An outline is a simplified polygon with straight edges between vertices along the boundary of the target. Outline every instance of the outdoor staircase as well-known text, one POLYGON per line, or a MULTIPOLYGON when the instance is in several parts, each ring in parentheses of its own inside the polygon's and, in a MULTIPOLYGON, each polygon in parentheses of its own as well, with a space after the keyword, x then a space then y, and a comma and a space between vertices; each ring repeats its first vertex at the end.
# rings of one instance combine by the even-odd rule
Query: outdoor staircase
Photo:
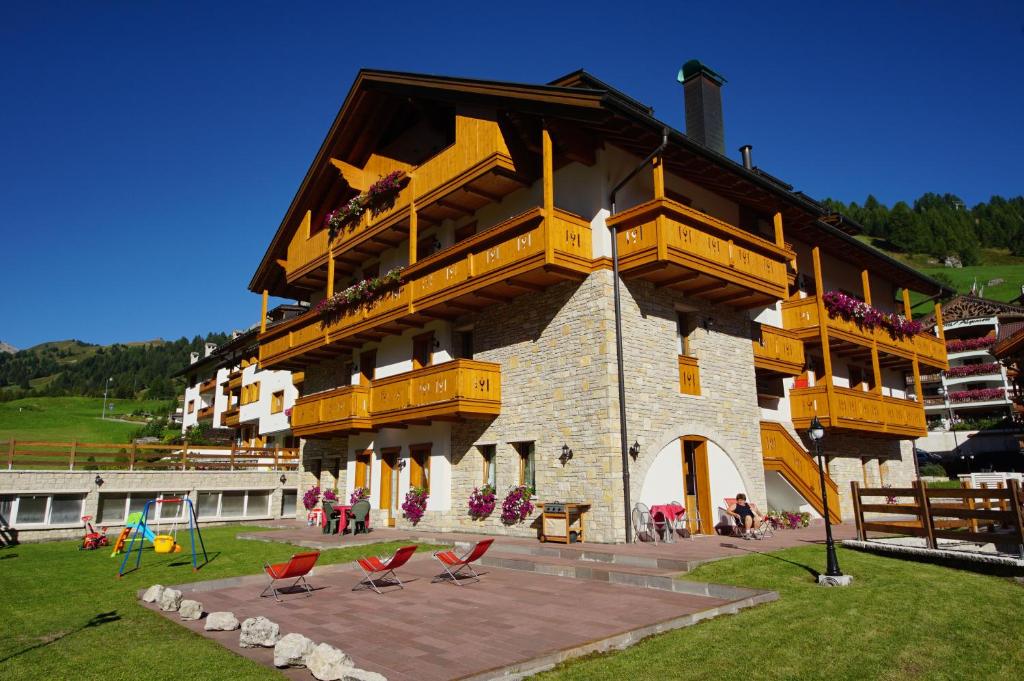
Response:
MULTIPOLYGON (((781 423, 769 421, 761 421, 762 456, 765 470, 777 471, 819 514, 824 514, 824 506, 821 500, 819 467, 812 457, 781 423)), ((834 523, 841 522, 838 488, 826 471, 826 486, 830 520, 834 523)))

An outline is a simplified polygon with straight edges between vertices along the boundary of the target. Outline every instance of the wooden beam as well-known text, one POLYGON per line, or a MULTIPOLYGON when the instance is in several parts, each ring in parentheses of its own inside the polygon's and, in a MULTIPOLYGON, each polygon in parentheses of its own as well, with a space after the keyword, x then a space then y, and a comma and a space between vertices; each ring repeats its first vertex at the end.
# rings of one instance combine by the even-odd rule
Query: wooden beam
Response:
POLYGON ((260 329, 261 333, 266 332, 268 305, 268 297, 269 293, 267 289, 263 289, 262 294, 262 301, 261 314, 260 329))
POLYGON ((781 212, 775 212, 773 216, 773 221, 775 240, 776 245, 781 248, 785 248, 785 243, 783 231, 783 217, 781 212))
POLYGON ((503 296, 490 291, 481 290, 470 293, 472 296, 495 302, 504 303, 513 300, 516 296, 503 296))
POLYGON ((477 306, 466 303, 462 301, 456 301, 445 301, 443 304, 453 308, 458 309, 466 310, 472 312, 478 312, 485 306, 477 306))
POLYGON ((694 280, 701 276, 699 272, 685 272, 679 275, 673 276, 668 279, 657 282, 657 286, 672 287, 681 283, 694 280))
POLYGON ((936 302, 934 306, 934 314, 936 322, 936 328, 938 332, 938 336, 941 341, 945 343, 944 325, 943 320, 941 303, 936 302))
POLYGON ((908 321, 913 319, 912 307, 911 306, 909 288, 908 290, 905 286, 902 290, 902 298, 904 310, 904 316, 908 321))
POLYGON ((727 286, 729 282, 719 281, 715 281, 708 284, 690 289, 684 291, 687 296, 698 296, 715 290, 727 286))
POLYGON ((527 282, 515 278, 505 279, 504 283, 510 286, 523 289, 534 292, 541 292, 545 290, 544 286, 527 282))
MULTIPOLYGON (((880 366, 877 340, 872 336, 870 353, 874 380, 872 392, 879 395, 882 395, 882 379, 880 366)), ((870 282, 870 271, 865 267, 861 272, 861 276, 864 300, 867 305, 872 305, 872 300, 870 282)))
POLYGON ((415 201, 415 193, 416 177, 414 173, 410 179, 407 189, 410 193, 410 216, 408 242, 409 246, 408 259, 409 266, 417 263, 418 227, 418 212, 415 201))
POLYGON ((335 291, 335 261, 333 256, 333 252, 330 248, 328 251, 328 267, 326 287, 326 296, 329 298, 333 296, 335 291))
POLYGON ((496 203, 500 201, 502 197, 476 188, 471 185, 467 185, 462 188, 468 193, 473 194, 485 199, 492 203, 496 203))
POLYGON ((663 157, 659 156, 653 160, 653 180, 654 200, 665 199, 664 161, 663 157))
POLYGON ((544 263, 551 263, 554 259, 553 221, 554 217, 553 160, 553 153, 551 136, 545 122, 542 132, 542 194, 544 217, 544 226, 541 231, 544 240, 545 252, 544 263))
POLYGON ((827 320, 827 312, 824 305, 823 298, 824 289, 819 246, 813 246, 812 251, 812 257, 816 296, 816 301, 820 342, 824 362, 826 395, 829 418, 832 423, 838 422, 839 416, 836 410, 836 401, 834 396, 833 371, 829 341, 829 336, 827 320))

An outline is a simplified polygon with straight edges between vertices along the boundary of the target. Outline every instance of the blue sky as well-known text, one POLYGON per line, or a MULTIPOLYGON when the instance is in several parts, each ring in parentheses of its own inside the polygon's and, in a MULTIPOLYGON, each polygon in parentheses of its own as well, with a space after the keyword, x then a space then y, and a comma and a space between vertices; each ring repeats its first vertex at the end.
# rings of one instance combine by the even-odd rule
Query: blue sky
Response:
POLYGON ((604 3, 598 2, 408 3, 374 3, 3 3, 0 12, 0 221, 4 256, 0 262, 0 339, 20 347, 70 337, 98 343, 175 337, 248 326, 258 318, 259 299, 245 287, 360 66, 541 83, 581 67, 654 107, 657 116, 683 130, 682 92, 674 77, 682 62, 697 57, 728 78, 723 92, 727 151, 752 143, 755 163, 813 196, 860 200, 870 191, 888 204, 929 191, 957 193, 971 205, 992 195, 1024 193, 1024 112, 1024 5, 1018 2, 742 3, 604 3))

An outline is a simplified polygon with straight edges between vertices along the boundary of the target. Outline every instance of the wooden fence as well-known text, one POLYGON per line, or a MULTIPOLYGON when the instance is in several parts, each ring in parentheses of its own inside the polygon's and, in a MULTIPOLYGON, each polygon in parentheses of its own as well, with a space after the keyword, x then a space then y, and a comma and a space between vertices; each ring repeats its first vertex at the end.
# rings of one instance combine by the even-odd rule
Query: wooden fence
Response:
POLYGON ((59 470, 82 471, 126 470, 135 471, 164 470, 226 470, 274 470, 289 471, 298 469, 300 451, 296 448, 264 448, 239 446, 179 445, 34 441, 14 439, 0 443, 0 452, 6 452, 6 470, 59 470))
POLYGON ((1019 481, 1011 480, 1007 485, 1000 484, 996 487, 973 488, 965 481, 960 488, 930 488, 920 481, 915 481, 911 488, 862 488, 856 480, 851 483, 858 540, 868 540, 868 531, 925 538, 928 548, 936 549, 938 538, 980 543, 992 543, 1013 546, 1024 559, 1024 511, 1021 504, 1024 499, 1019 481), (885 497, 885 502, 865 503, 865 498, 874 498, 885 497), (878 514, 898 516, 897 518, 877 518, 878 514), (870 513, 877 517, 865 519, 865 515, 870 513))

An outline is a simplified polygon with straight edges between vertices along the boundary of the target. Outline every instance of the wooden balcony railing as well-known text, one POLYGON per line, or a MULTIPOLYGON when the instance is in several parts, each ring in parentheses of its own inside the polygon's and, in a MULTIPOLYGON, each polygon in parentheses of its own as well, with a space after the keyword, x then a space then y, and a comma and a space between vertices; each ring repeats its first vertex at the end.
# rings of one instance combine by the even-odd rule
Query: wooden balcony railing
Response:
POLYGON ((817 386, 809 388, 795 389, 790 392, 793 425, 798 429, 807 428, 815 414, 825 427, 854 431, 864 434, 885 435, 916 438, 927 436, 927 430, 923 405, 914 401, 902 399, 846 388, 836 387, 832 389, 834 399, 830 402, 826 386, 817 386))
POLYGON ((299 461, 299 450, 295 448, 259 448, 239 446, 181 445, 160 445, 117 443, 59 442, 43 441, 11 440, 0 444, 0 452, 6 453, 6 466, 8 470, 73 470, 93 471, 116 470, 297 470, 299 461))
MULTIPOLYGON (((831 339, 836 341, 837 346, 845 343, 868 348, 877 340, 879 352, 905 360, 913 360, 916 356, 921 364, 941 369, 948 369, 948 362, 942 340, 924 331, 911 338, 896 338, 881 328, 869 329, 861 327, 855 322, 826 314, 828 331, 831 339)), ((786 301, 782 304, 783 324, 785 329, 795 333, 804 340, 816 339, 819 329, 817 296, 811 296, 802 299, 786 301)))
POLYGON ((535 208, 421 261, 404 270, 402 287, 368 305, 350 309, 329 320, 312 311, 269 329, 260 336, 260 364, 264 367, 279 365, 302 369, 301 356, 312 351, 340 352, 345 349, 341 342, 351 345, 379 338, 378 331, 402 331, 401 320, 423 320, 430 316, 454 318, 466 312, 531 291, 537 291, 566 279, 581 279, 591 272, 591 235, 589 223, 570 213, 558 209, 546 220, 542 209, 535 208))
MULTIPOLYGON (((777 471, 781 475, 814 507, 819 514, 824 514, 824 505, 821 497, 820 470, 815 460, 791 434, 779 422, 761 421, 762 455, 765 469, 777 471)), ((826 470, 825 480, 828 499, 830 521, 839 522, 841 518, 837 485, 826 470)))
POLYGON ((682 394, 695 395, 701 395, 700 384, 699 370, 697 358, 683 355, 678 356, 679 377, 680 391, 682 394))
POLYGON ((197 419, 199 420, 212 419, 214 415, 214 408, 215 407, 211 406, 200 408, 197 412, 197 419))
POLYGON ((766 324, 755 324, 755 336, 752 342, 754 356, 755 368, 787 375, 797 375, 803 372, 805 363, 804 346, 803 342, 795 333, 766 324))
POLYGON ((369 386, 348 386, 299 398, 292 411, 291 424, 293 434, 300 437, 329 436, 434 420, 453 420, 494 416, 501 412, 500 364, 460 359, 372 381, 369 386))
POLYGON ((628 278, 643 278, 657 285, 672 286, 690 295, 741 308, 749 308, 770 303, 786 297, 789 279, 788 263, 795 258, 794 252, 734 226, 669 199, 654 199, 609 218, 607 224, 615 228, 622 275, 628 278))
MULTIPOLYGON (((319 225, 310 225, 308 217, 297 231, 289 245, 285 270, 288 283, 294 283, 313 270, 326 264, 329 245, 337 255, 397 228, 399 232, 408 231, 399 226, 408 223, 411 201, 415 194, 416 211, 422 218, 439 221, 449 216, 438 203, 458 203, 461 209, 471 212, 521 186, 520 181, 512 179, 518 173, 497 121, 457 116, 455 142, 418 166, 408 171, 409 180, 388 209, 375 215, 367 211, 359 222, 347 228, 330 245, 328 230, 319 225)), ((367 175, 363 170, 351 169, 350 174, 367 175)), ((381 175, 392 169, 381 169, 381 175)))
POLYGON ((236 407, 234 408, 225 410, 222 414, 221 419, 223 427, 238 427, 240 424, 240 409, 236 407))
POLYGON ((204 393, 214 391, 217 385, 216 377, 212 377, 200 383, 199 390, 200 393, 204 393))

